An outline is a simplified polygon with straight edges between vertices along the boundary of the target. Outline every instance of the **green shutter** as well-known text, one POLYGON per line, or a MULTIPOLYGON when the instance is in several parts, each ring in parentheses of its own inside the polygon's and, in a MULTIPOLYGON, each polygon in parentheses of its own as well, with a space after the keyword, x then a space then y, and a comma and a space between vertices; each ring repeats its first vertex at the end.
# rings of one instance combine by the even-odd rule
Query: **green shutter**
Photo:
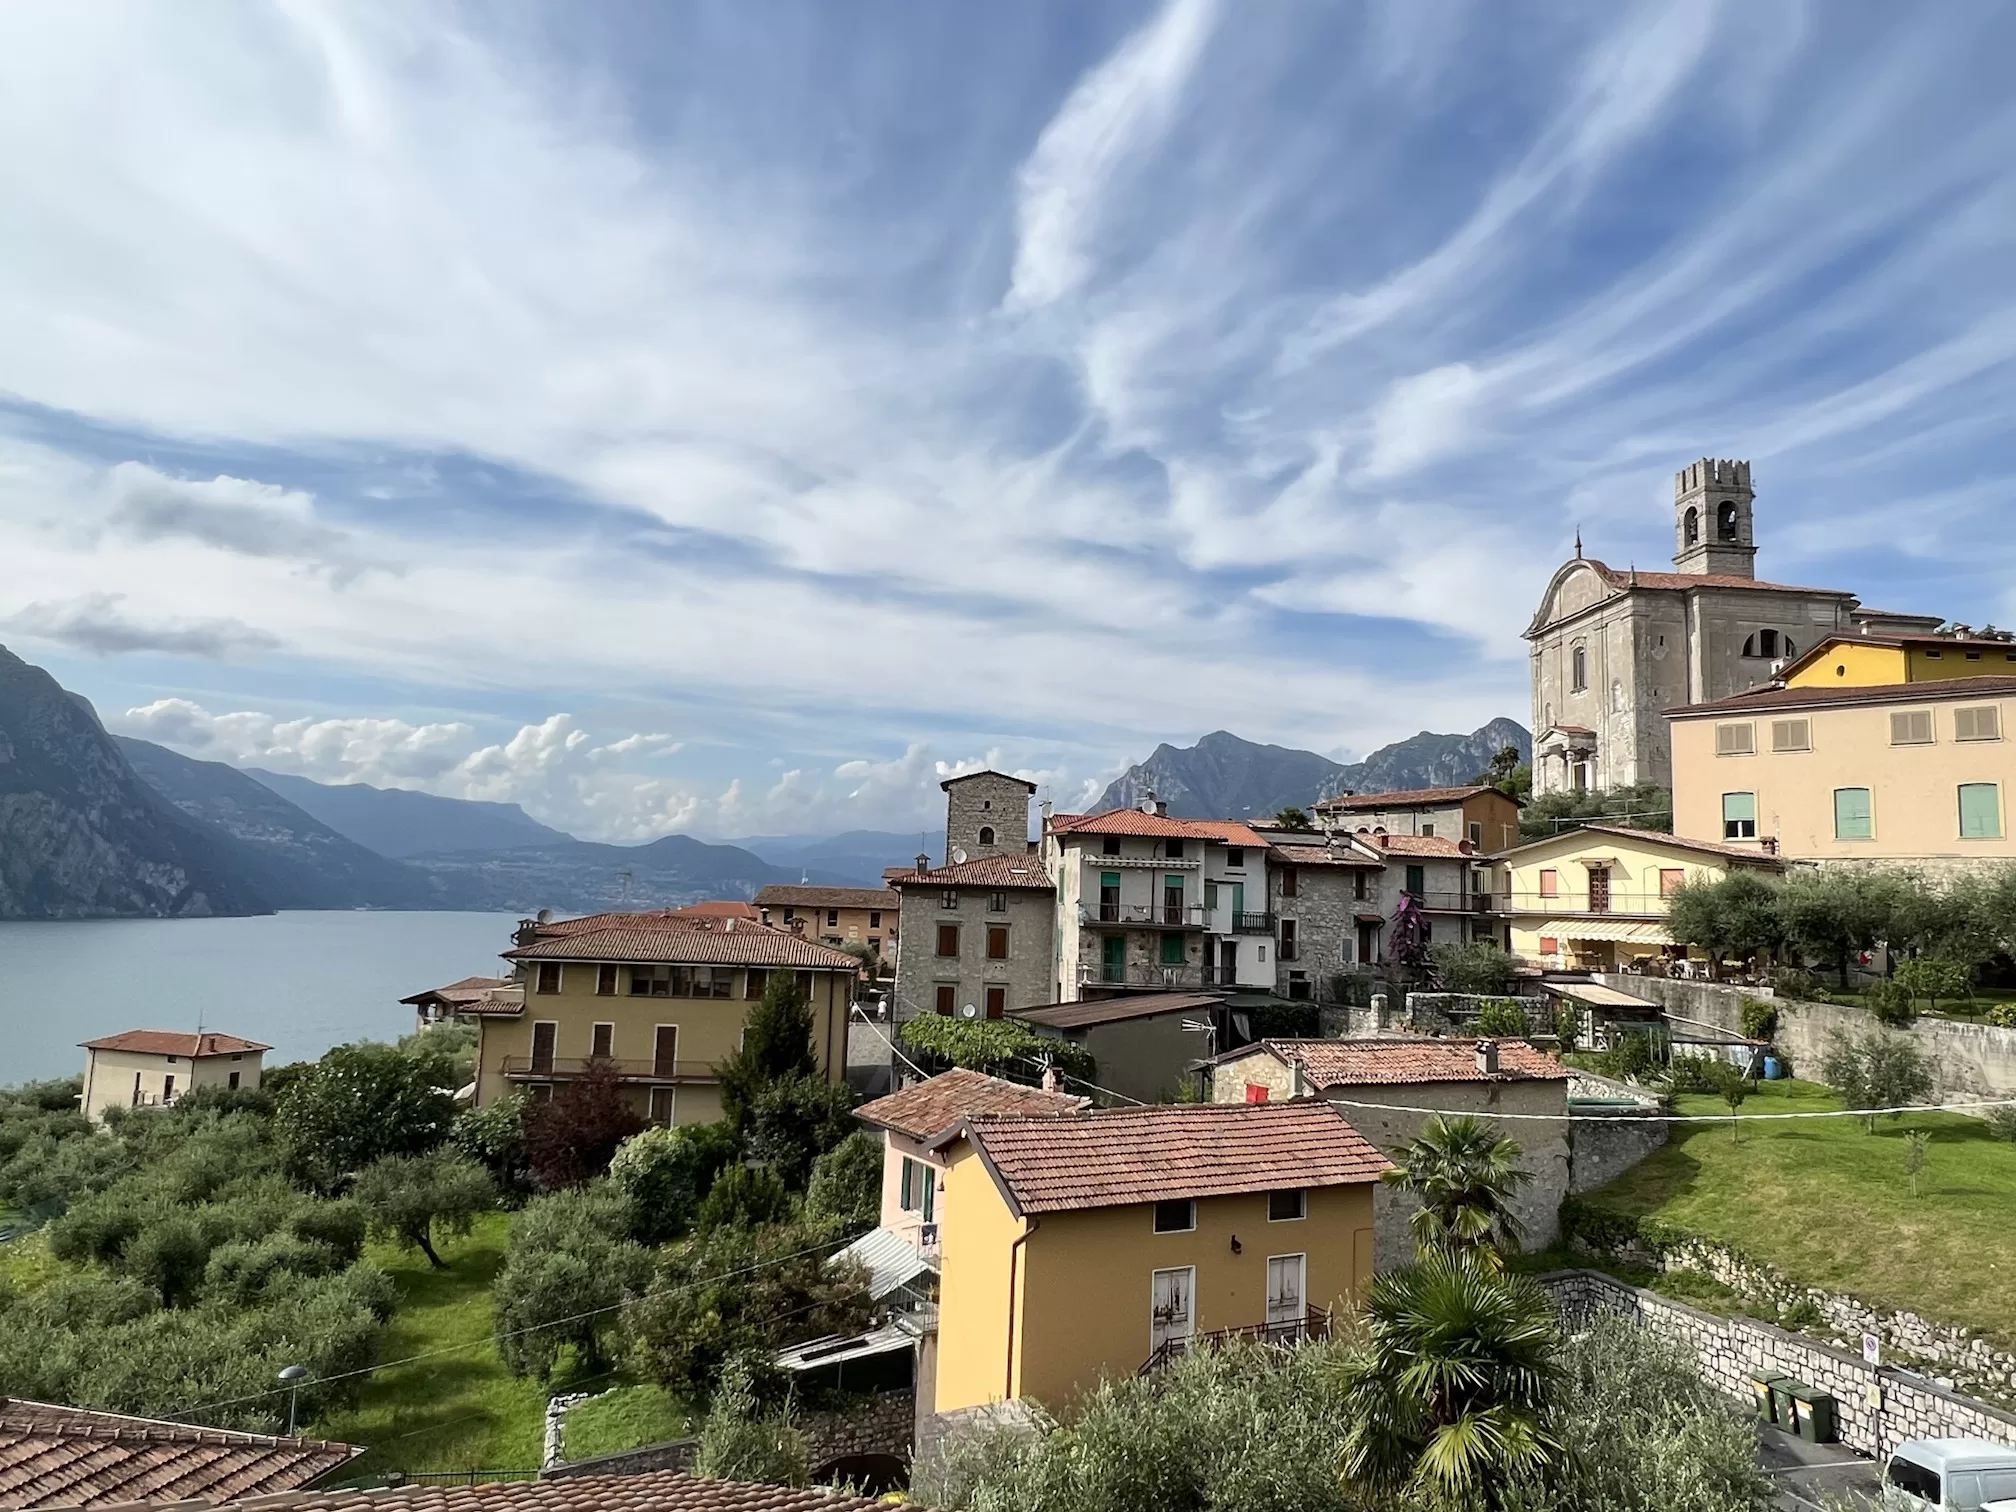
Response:
POLYGON ((1962 838, 1993 839, 2002 837, 1999 795, 1999 784, 1979 783, 1959 785, 1960 833, 1962 838))
POLYGON ((1119 873, 1102 872, 1100 882, 1102 889, 1118 889, 1121 884, 1121 878, 1119 873))
POLYGON ((1179 874, 1165 876, 1165 889, 1181 893, 1185 885, 1185 878, 1179 874))
POLYGON ((1873 837, 1873 827, 1870 790, 1859 788, 1836 789, 1834 794, 1836 839, 1867 839, 1873 837))
POLYGON ((1166 933, 1161 936, 1161 965, 1181 965, 1186 962, 1184 938, 1180 934, 1166 933))

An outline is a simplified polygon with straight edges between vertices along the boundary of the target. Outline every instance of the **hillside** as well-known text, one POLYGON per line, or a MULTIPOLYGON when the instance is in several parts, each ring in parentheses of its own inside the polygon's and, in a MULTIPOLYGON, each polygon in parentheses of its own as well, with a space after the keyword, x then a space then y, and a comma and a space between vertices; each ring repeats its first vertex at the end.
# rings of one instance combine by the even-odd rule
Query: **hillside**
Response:
POLYGON ((237 864, 229 838, 183 815, 142 780, 86 702, 68 693, 48 674, 0 648, 0 918, 176 917, 270 912, 272 905, 237 864))
POLYGON ((923 832, 850 831, 831 836, 795 835, 730 839, 721 843, 749 851, 773 866, 848 875, 864 879, 864 886, 879 880, 884 868, 911 865, 920 850, 937 862, 944 856, 946 834, 942 828, 923 832))
POLYGON ((398 860, 426 853, 509 850, 572 841, 572 837, 535 821, 517 804, 448 798, 404 789, 384 789, 361 783, 327 784, 296 776, 247 767, 246 773, 329 829, 380 856, 398 860))
POLYGON ((1098 810, 1139 805, 1151 792, 1179 817, 1255 818, 1269 816, 1286 806, 1302 806, 1342 792, 1385 792, 1460 784, 1475 778, 1504 745, 1516 746, 1523 760, 1530 757, 1530 737, 1524 727, 1509 719, 1496 719, 1468 735, 1423 733, 1381 748, 1359 763, 1339 763, 1314 752, 1246 741, 1223 730, 1209 734, 1187 749, 1161 744, 1146 761, 1134 766, 1109 785, 1094 807, 1098 810))

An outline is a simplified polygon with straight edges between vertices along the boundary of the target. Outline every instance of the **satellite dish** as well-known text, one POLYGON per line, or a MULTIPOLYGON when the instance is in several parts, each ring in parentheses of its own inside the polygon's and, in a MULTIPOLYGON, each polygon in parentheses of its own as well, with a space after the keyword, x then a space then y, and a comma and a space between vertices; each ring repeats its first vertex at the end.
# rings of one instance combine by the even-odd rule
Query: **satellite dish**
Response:
POLYGON ((552 910, 549 908, 541 908, 536 915, 536 922, 543 925, 549 923, 552 918, 552 910))
POLYGON ((962 1005, 959 1010, 959 1016, 964 1019, 971 1020, 979 1018, 980 1009, 974 1004, 969 1002, 962 1005))
POLYGON ((966 850, 962 847, 955 847, 952 853, 952 859, 955 865, 959 864, 963 864, 967 861, 968 857, 966 850))

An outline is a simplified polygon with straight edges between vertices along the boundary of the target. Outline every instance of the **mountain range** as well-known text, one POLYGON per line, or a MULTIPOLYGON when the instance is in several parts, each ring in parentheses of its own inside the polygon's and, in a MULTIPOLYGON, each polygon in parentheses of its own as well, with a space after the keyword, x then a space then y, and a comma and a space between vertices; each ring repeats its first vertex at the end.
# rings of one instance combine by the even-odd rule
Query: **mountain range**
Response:
MULTIPOLYGON (((0 646, 0 918, 168 917, 352 908, 592 911, 681 905, 709 897, 749 897, 769 883, 876 886, 884 868, 943 854, 944 831, 781 835, 712 844, 679 834, 627 847, 579 840, 533 819, 515 804, 462 800, 361 784, 327 785, 302 777, 192 758, 151 742, 109 734, 87 701, 0 646)), ((1137 804, 1152 790, 1182 816, 1257 816, 1347 790, 1376 791, 1468 781, 1506 744, 1528 752, 1527 731, 1510 720, 1496 720, 1468 736, 1421 734, 1347 766, 1311 752, 1248 742, 1221 730, 1182 750, 1165 744, 1106 789, 1101 808, 1137 804)))
POLYGON ((1270 816, 1287 806, 1302 807, 1347 792, 1378 793, 1466 784, 1487 768, 1498 751, 1508 746, 1518 750, 1522 762, 1531 759, 1531 736, 1514 720, 1499 718, 1464 736, 1423 732, 1380 749, 1357 763, 1339 763, 1313 752, 1250 742, 1224 731, 1212 732, 1187 749, 1161 744, 1146 761, 1131 767, 1105 789, 1096 808, 1135 807, 1153 795, 1176 817, 1253 819, 1270 816))

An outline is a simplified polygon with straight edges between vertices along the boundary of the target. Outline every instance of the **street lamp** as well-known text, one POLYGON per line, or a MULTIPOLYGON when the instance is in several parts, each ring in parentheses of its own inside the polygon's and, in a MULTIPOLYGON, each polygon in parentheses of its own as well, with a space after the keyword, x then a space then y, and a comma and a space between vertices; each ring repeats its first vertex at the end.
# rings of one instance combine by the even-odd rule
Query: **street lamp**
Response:
POLYGON ((289 1407, 287 1437, 295 1436, 298 1393, 301 1383, 308 1379, 310 1372, 303 1365, 293 1364, 282 1369, 278 1374, 278 1380, 289 1390, 289 1407))

